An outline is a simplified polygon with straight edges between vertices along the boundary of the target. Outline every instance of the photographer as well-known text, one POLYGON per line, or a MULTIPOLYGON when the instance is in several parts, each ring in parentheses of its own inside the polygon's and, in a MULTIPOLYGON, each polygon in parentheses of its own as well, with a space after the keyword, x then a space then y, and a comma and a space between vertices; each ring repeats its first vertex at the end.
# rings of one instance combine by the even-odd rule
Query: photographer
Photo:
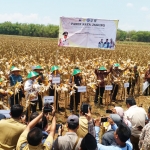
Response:
POLYGON ((67 124, 68 132, 63 136, 62 137, 60 133, 57 135, 59 136, 56 140, 53 145, 53 149, 56 150, 79 150, 82 139, 83 138, 79 138, 76 133, 78 128, 79 128, 79 120, 78 116, 74 115, 70 115, 72 116, 69 116, 67 120, 67 124))
POLYGON ((79 123, 79 127, 77 131, 77 135, 82 138, 85 137, 85 136, 88 132, 88 122, 86 118, 85 113, 89 112, 88 111, 89 108, 91 112, 91 106, 89 104, 85 103, 84 102, 81 106, 80 111, 79 123))
POLYGON ((52 107, 52 116, 53 116, 50 132, 47 138, 43 144, 41 143, 42 141, 43 136, 42 131, 42 130, 36 127, 35 127, 40 120, 41 120, 44 115, 44 113, 43 112, 30 122, 27 127, 21 135, 18 141, 17 145, 16 150, 35 149, 44 150, 51 149, 52 145, 55 132, 56 124, 55 110, 53 106, 52 107))

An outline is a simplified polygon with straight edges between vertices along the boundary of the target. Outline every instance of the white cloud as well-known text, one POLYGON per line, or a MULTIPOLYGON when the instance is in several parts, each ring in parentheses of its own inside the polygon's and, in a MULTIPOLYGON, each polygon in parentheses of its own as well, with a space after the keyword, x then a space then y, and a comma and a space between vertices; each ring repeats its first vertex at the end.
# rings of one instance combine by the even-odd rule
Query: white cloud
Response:
POLYGON ((150 10, 146 7, 141 7, 140 10, 143 11, 148 11, 150 10))
POLYGON ((29 14, 30 15, 25 15, 20 13, 16 13, 10 14, 4 13, 6 14, 0 14, 0 22, 2 22, 9 21, 13 23, 17 22, 22 23, 30 23, 45 24, 49 24, 54 23, 52 24, 56 23, 56 21, 52 21, 50 16, 46 16, 42 17, 35 13, 29 14))
POLYGON ((127 5, 126 6, 131 8, 132 6, 133 8, 133 4, 131 3, 127 3, 127 5))
POLYGON ((146 16, 146 19, 150 19, 150 14, 146 16))

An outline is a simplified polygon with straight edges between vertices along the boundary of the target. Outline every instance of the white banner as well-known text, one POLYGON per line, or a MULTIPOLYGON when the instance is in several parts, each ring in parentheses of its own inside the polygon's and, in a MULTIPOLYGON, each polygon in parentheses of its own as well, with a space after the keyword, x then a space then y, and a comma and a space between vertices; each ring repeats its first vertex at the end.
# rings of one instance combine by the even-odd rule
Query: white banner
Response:
POLYGON ((72 18, 60 17, 59 39, 58 44, 60 46, 76 47, 95 48, 110 49, 114 49, 115 47, 116 36, 118 25, 118 20, 108 20, 89 18, 72 18))

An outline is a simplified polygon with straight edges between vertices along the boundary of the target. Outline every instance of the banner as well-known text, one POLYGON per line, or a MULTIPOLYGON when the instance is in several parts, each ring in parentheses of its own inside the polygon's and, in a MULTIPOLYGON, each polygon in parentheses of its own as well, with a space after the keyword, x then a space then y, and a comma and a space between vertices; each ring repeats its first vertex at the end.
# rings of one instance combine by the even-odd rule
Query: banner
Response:
POLYGON ((110 49, 114 50, 115 48, 116 36, 118 25, 118 20, 110 20, 96 19, 86 18, 88 19, 82 18, 72 18, 60 17, 60 21, 59 36, 58 44, 59 46, 76 47, 93 48, 110 49))

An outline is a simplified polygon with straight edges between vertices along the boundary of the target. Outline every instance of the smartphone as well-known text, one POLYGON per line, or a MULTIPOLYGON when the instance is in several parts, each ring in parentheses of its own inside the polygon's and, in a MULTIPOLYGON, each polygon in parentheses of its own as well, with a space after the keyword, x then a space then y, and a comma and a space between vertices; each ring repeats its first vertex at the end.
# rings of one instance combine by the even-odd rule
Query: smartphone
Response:
POLYGON ((108 118, 106 116, 105 118, 101 118, 101 122, 107 122, 108 118))
POLYGON ((56 133, 58 133, 58 130, 60 126, 62 129, 62 124, 56 124, 56 133))
POLYGON ((88 112, 89 105, 88 104, 84 104, 86 105, 83 105, 83 112, 84 116, 86 112, 87 114, 88 112))
POLYGON ((106 113, 111 113, 109 114, 113 113, 112 110, 106 110, 106 113))

